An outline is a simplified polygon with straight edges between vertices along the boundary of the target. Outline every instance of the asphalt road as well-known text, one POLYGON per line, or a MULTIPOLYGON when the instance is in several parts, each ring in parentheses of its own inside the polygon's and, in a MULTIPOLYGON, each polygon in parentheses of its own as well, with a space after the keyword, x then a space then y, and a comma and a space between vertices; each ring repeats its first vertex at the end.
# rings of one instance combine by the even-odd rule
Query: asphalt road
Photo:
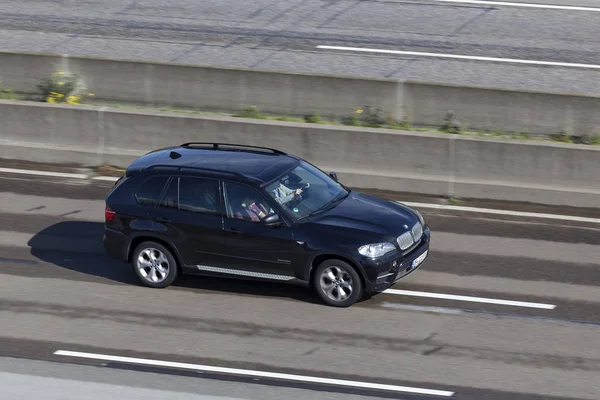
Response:
MULTIPOLYGON (((186 63, 398 78, 429 81, 594 94, 600 93, 599 69, 569 68, 471 60, 463 60, 318 49, 318 45, 325 45, 571 63, 600 64, 600 11, 534 8, 487 4, 483 1, 468 3, 436 1, 364 0, 261 0, 245 2, 239 0, 203 1, 187 0, 101 1, 44 1, 0 0, 0 49, 150 60, 173 61, 186 63)), ((600 7, 600 1, 590 0, 571 1, 549 0, 550 5, 600 7)))
MULTIPOLYGON (((307 383, 290 384, 276 379, 252 379, 234 374, 202 374, 170 368, 154 368, 53 354, 60 350, 304 375, 451 391, 457 399, 508 399, 513 400, 600 399, 600 287, 600 225, 544 220, 524 222, 517 217, 472 214, 466 215, 448 211, 423 212, 434 232, 431 256, 421 270, 395 286, 395 289, 538 303, 555 308, 537 308, 384 293, 343 310, 326 307, 306 288, 278 284, 186 277, 164 291, 140 287, 131 268, 105 257, 102 247, 103 198, 111 183, 1 174, 0 185, 0 385, 14 398, 33 399, 32 387, 48 387, 47 398, 81 399, 86 387, 93 399, 120 397, 124 399, 155 398, 209 399, 213 396, 241 399, 294 399, 389 398, 389 392, 307 383)), ((431 399, 440 397, 409 394, 394 397, 405 399, 431 399)))

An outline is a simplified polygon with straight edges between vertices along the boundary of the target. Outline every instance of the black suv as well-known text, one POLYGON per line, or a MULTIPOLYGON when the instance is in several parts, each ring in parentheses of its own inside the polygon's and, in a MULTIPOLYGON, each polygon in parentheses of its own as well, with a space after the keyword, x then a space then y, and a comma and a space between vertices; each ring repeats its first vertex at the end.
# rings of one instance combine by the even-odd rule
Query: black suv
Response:
POLYGON ((104 248, 111 257, 133 264, 136 273, 144 284, 157 288, 168 287, 181 273, 208 274, 217 276, 272 280, 303 284, 313 287, 326 304, 347 308, 365 294, 381 292, 422 265, 429 251, 430 231, 419 212, 404 205, 352 191, 338 182, 335 173, 325 173, 304 160, 277 150, 260 147, 212 143, 187 143, 180 146, 157 150, 140 157, 127 168, 125 175, 117 181, 106 199, 104 248))

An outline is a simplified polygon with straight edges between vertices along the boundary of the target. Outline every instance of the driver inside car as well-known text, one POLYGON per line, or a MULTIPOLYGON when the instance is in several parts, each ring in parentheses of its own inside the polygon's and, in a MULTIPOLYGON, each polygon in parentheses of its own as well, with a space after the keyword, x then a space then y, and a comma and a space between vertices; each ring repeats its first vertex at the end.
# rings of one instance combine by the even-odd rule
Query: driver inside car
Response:
MULTIPOLYGON (((280 183, 273 191, 274 196, 277 201, 282 205, 286 204, 295 199, 302 194, 303 190, 301 187, 295 190, 289 188, 282 183, 284 182, 280 182, 280 183)), ((308 184, 303 189, 310 187, 310 183, 306 183, 308 184)))

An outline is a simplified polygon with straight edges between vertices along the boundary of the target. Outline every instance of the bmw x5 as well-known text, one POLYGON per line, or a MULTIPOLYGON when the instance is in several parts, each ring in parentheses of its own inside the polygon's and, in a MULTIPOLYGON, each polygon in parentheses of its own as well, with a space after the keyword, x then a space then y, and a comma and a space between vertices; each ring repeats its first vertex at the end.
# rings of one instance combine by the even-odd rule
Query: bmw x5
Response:
POLYGON ((298 283, 313 288, 327 305, 347 307, 360 300, 364 294, 382 292, 423 265, 429 251, 430 229, 419 212, 405 205, 351 190, 339 182, 335 173, 326 173, 305 160, 278 150, 260 147, 217 143, 188 143, 177 146, 155 150, 136 159, 115 184, 106 198, 104 247, 108 255, 132 265, 141 282, 150 287, 164 288, 172 284, 180 274, 205 274, 216 276, 298 283))

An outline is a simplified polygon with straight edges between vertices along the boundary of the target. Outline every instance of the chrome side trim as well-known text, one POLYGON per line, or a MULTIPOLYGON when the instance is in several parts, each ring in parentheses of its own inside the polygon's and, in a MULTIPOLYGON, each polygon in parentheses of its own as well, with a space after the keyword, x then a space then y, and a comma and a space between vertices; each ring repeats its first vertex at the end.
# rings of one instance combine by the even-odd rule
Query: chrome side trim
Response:
POLYGON ((243 276, 254 277, 258 278, 276 280, 287 281, 295 279, 294 277, 290 276, 278 275, 274 274, 262 273, 247 271, 226 268, 214 267, 202 265, 196 265, 197 268, 202 271, 221 273, 228 274, 243 276))

